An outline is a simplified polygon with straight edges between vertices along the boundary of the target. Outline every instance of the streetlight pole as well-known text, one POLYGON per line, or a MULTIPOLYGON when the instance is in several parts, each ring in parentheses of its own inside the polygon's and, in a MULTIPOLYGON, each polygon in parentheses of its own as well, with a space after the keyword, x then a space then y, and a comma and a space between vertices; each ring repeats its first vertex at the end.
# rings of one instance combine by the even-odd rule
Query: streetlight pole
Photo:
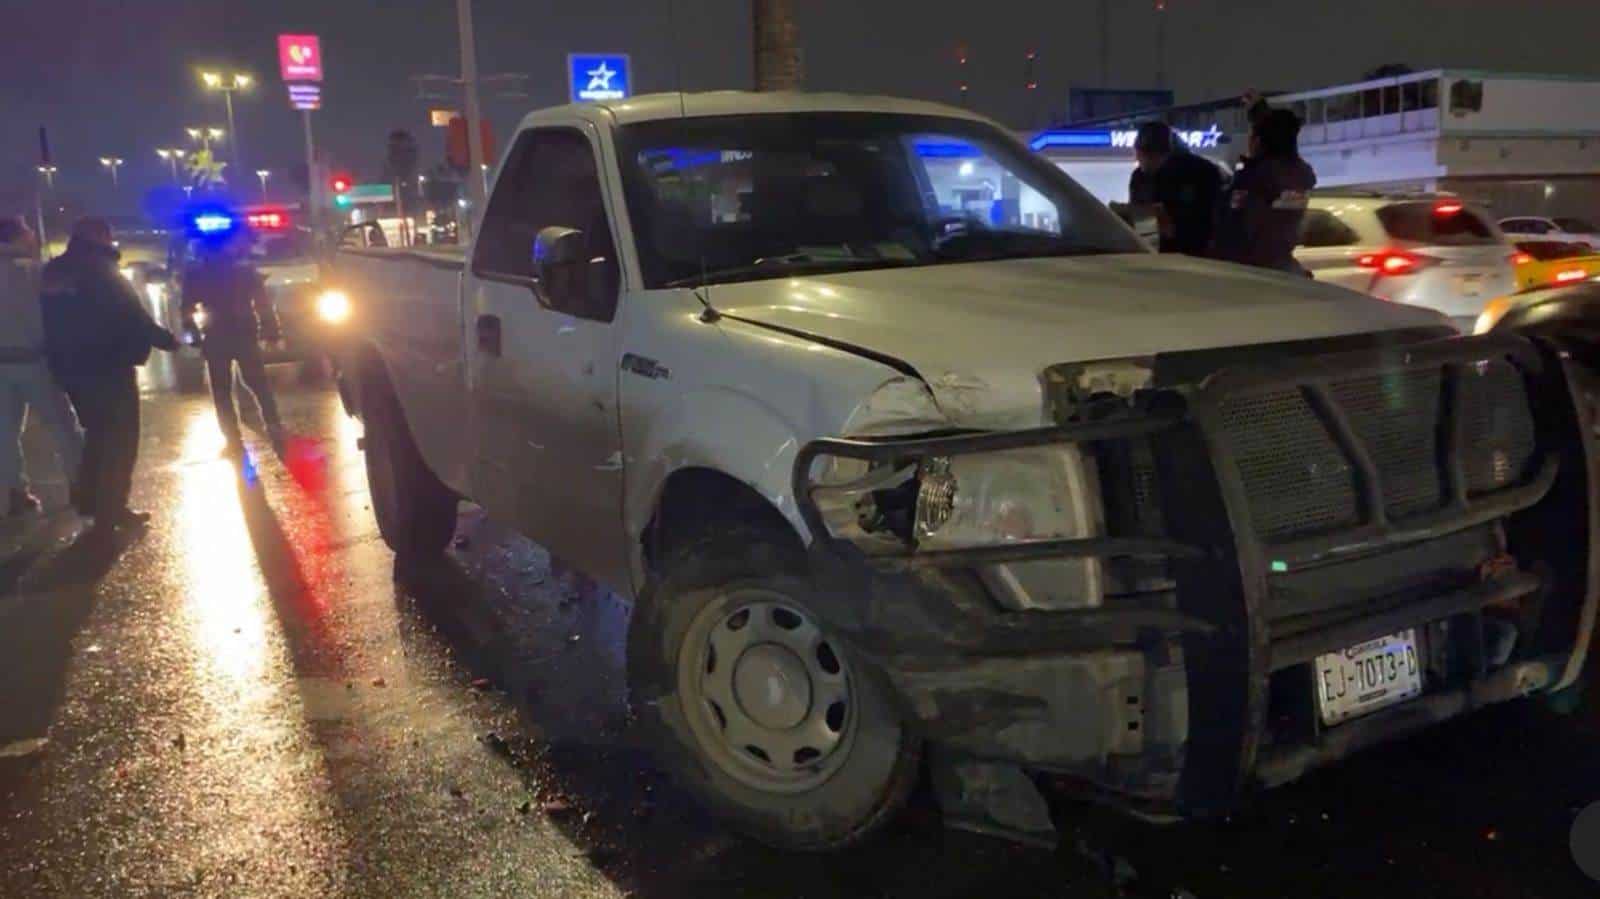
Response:
POLYGON ((229 151, 230 161, 236 169, 241 170, 243 166, 239 135, 236 124, 232 100, 235 92, 249 89, 253 84, 253 76, 241 73, 230 73, 225 75, 220 72, 201 72, 202 82, 207 89, 219 91, 224 95, 227 118, 227 126, 230 144, 229 151))
POLYGON ((472 16, 472 0, 456 0, 460 49, 468 151, 468 173, 465 179, 470 208, 460 218, 460 230, 462 243, 470 237, 472 216, 482 213, 485 203, 486 188, 483 176, 484 166, 484 148, 482 144, 482 122, 479 98, 475 37, 472 16))
POLYGON ((267 185, 271 172, 266 169, 259 169, 254 173, 260 179, 262 198, 264 202, 267 197, 267 185))
POLYGON ((223 128, 212 126, 200 126, 186 128, 187 135, 194 141, 200 144, 205 151, 209 152, 211 148, 211 142, 221 140, 227 133, 223 128))
POLYGON ((180 179, 178 171, 178 164, 183 158, 185 154, 183 150, 175 148, 161 148, 156 150, 158 156, 169 164, 171 173, 174 183, 178 183, 180 179))
POLYGON ((103 167, 107 168, 110 172, 114 187, 119 186, 118 171, 120 167, 124 164, 124 159, 115 157, 101 157, 100 162, 103 167))
POLYGON ((41 257, 48 258, 49 252, 49 244, 44 211, 46 190, 53 190, 53 177, 57 169, 54 165, 46 163, 36 167, 41 183, 36 192, 36 215, 41 257))

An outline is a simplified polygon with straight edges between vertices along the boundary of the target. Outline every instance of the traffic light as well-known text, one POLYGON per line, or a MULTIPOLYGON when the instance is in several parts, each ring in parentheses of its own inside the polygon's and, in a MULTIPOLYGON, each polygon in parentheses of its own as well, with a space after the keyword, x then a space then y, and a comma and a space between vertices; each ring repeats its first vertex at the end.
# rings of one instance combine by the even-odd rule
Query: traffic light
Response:
POLYGON ((329 186, 333 196, 333 203, 340 208, 347 207, 352 203, 349 193, 353 186, 353 182, 350 176, 345 174, 336 174, 329 180, 329 186))

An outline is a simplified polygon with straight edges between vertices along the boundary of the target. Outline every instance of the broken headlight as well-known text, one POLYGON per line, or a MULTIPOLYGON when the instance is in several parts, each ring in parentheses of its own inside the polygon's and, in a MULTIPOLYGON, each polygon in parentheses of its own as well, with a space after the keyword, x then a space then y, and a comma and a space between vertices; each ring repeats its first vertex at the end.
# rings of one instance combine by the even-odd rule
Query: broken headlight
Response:
MULTIPOLYGON (((854 460, 834 459, 818 482, 817 501, 833 537, 851 540, 869 554, 890 554, 914 547, 921 551, 955 550, 1093 536, 1100 533, 1099 506, 1082 454, 1072 445, 1055 445, 1023 449, 926 458, 919 461, 873 466, 854 460)), ((1099 559, 1045 559, 978 567, 980 574, 998 600, 1011 608, 1046 609, 1084 608, 1099 605, 1102 589, 1099 559)))

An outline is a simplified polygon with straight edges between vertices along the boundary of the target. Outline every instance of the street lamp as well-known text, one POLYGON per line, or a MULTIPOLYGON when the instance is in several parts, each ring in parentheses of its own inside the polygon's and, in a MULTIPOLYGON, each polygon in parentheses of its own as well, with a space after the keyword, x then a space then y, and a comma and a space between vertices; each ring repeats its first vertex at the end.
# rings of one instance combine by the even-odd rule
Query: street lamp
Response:
POLYGON ((262 197, 265 201, 267 194, 267 183, 271 173, 269 169, 258 169, 255 173, 260 180, 262 197))
POLYGON ((172 148, 159 148, 155 151, 161 159, 169 164, 174 182, 179 182, 178 164, 182 161, 186 154, 182 149, 172 148))
POLYGON ((207 71, 201 73, 201 79, 206 89, 223 93, 226 105, 228 130, 232 137, 230 148, 231 161, 237 169, 242 167, 239 138, 234 115, 232 99, 234 92, 248 90, 254 83, 253 77, 247 74, 207 71))
POLYGON ((212 141, 221 141, 227 133, 221 127, 207 126, 188 127, 186 131, 190 139, 201 145, 208 152, 212 141))
POLYGON ((110 171, 114 187, 118 186, 118 171, 125 161, 121 158, 115 157, 101 157, 100 160, 101 165, 110 171))

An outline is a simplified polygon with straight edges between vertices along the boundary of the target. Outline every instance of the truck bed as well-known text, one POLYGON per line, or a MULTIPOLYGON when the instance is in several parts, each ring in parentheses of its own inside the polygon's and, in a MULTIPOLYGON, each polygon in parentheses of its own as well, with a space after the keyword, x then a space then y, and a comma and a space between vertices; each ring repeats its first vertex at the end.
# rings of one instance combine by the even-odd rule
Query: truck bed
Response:
POLYGON ((349 292, 356 312, 353 324, 380 354, 419 448, 435 471, 451 488, 466 491, 470 422, 462 348, 463 330, 460 300, 460 286, 464 257, 464 248, 447 246, 423 248, 366 248, 341 250, 334 263, 332 280, 349 292))

